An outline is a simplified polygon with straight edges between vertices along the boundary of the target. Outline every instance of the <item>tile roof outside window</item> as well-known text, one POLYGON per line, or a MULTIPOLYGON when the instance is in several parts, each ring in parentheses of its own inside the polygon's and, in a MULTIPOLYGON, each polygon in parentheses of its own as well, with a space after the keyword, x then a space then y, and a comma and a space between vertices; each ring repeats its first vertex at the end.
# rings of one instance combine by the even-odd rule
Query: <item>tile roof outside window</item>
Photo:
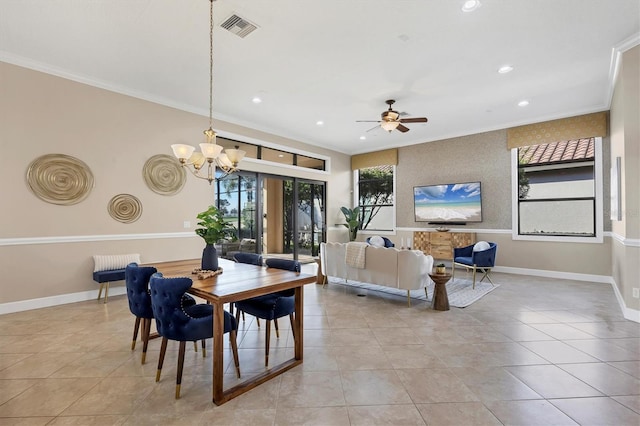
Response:
POLYGON ((529 165, 539 165, 551 163, 568 162, 580 160, 593 160, 595 156, 595 138, 585 138, 576 140, 562 141, 552 143, 528 146, 520 148, 520 159, 521 163, 529 165))

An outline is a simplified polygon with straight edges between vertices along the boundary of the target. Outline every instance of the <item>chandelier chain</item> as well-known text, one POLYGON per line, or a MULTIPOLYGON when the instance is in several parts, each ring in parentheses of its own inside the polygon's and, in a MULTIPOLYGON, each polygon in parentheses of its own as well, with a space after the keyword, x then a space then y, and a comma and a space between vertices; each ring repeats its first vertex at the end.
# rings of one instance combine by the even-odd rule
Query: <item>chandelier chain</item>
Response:
POLYGON ((209 59, 210 57, 209 70, 210 81, 209 102, 209 128, 212 128, 212 114, 213 92, 213 27, 213 4, 214 0, 210 0, 210 47, 210 52, 209 59))

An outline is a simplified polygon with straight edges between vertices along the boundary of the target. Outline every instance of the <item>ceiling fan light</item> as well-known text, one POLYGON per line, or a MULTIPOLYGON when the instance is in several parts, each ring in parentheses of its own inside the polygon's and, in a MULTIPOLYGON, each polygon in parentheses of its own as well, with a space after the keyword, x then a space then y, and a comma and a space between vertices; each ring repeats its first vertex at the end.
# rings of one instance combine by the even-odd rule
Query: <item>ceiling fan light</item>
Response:
POLYGON ((390 132, 397 128, 400 123, 396 121, 385 121, 381 123, 381 127, 385 130, 389 132, 390 132))

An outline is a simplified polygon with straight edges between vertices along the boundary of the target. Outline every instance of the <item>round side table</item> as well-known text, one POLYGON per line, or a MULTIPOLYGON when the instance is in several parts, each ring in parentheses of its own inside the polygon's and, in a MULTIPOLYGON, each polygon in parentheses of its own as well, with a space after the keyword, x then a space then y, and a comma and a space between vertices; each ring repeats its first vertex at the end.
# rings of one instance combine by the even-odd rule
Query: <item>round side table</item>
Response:
POLYGON ((430 278, 435 282, 432 304, 432 309, 437 310, 445 311, 450 309, 446 287, 446 283, 451 279, 451 274, 445 274, 429 274, 430 278))

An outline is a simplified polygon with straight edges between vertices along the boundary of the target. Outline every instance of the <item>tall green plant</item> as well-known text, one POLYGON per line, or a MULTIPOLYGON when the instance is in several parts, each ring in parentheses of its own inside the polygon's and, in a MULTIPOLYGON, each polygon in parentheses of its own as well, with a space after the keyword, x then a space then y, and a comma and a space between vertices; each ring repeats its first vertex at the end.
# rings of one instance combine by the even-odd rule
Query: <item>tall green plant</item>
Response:
POLYGON ((196 234, 203 238, 207 244, 214 244, 227 237, 236 238, 236 228, 230 223, 225 221, 221 212, 212 204, 208 209, 196 215, 199 222, 196 224, 201 227, 195 230, 196 234))
POLYGON ((345 217, 346 223, 342 225, 348 228, 350 241, 354 241, 356 239, 358 230, 361 228, 362 223, 360 219, 360 212, 361 208, 359 206, 352 209, 345 207, 341 207, 341 211, 345 217))

